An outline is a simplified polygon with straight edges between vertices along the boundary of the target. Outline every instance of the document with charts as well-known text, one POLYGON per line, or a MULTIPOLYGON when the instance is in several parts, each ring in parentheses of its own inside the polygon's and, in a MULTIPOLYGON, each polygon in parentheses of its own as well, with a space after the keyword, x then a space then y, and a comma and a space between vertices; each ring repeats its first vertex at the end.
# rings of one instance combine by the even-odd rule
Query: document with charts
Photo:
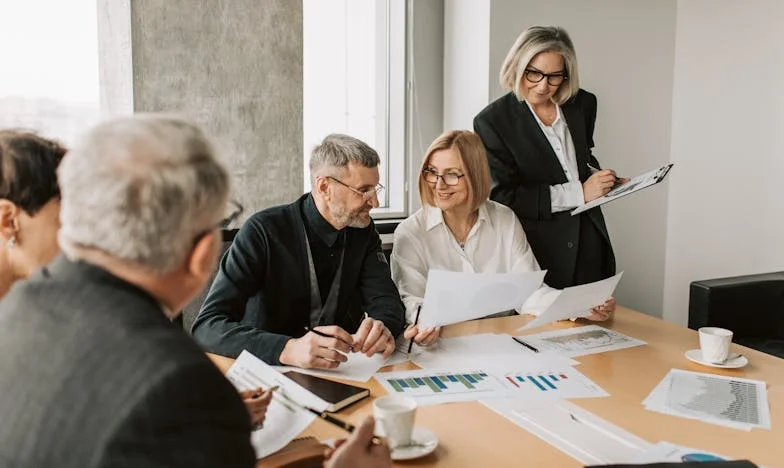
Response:
POLYGON ((597 325, 583 326, 528 335, 518 337, 541 351, 555 352, 563 356, 571 358, 581 356, 628 348, 647 344, 646 342, 597 325))
POLYGON ((683 417, 743 430, 754 428, 771 429, 771 424, 766 385, 763 381, 672 369, 643 402, 646 409, 671 415, 683 417))
POLYGON ((603 196, 582 205, 571 211, 572 216, 583 212, 630 194, 659 183, 666 177, 673 165, 674 164, 668 164, 661 167, 637 176, 631 179, 627 182, 616 187, 603 196))

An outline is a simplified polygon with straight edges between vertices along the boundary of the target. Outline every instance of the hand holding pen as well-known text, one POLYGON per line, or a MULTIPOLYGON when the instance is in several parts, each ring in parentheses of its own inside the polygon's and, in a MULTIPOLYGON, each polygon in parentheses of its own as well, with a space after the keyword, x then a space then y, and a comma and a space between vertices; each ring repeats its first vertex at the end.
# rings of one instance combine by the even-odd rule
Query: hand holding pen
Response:
POLYGON ((424 347, 430 346, 437 342, 440 336, 441 327, 429 327, 419 330, 418 323, 422 307, 420 303, 417 310, 414 323, 404 331, 404 338, 410 340, 408 348, 408 353, 410 354, 414 343, 424 347))
POLYGON ((304 368, 312 368, 333 369, 348 359, 346 355, 352 351, 353 337, 339 326, 331 326, 305 327, 306 332, 302 337, 290 339, 286 342, 278 360, 283 364, 304 368))
POLYGON ((240 395, 250 416, 252 426, 254 430, 263 427, 263 425, 268 407, 273 397, 273 392, 280 387, 274 386, 266 390, 259 388, 242 391, 240 395))
POLYGON ((588 164, 588 168, 591 170, 592 174, 583 184, 583 196, 586 203, 605 195, 616 186, 628 182, 629 179, 617 177, 616 173, 611 169, 607 169, 601 170, 588 164))

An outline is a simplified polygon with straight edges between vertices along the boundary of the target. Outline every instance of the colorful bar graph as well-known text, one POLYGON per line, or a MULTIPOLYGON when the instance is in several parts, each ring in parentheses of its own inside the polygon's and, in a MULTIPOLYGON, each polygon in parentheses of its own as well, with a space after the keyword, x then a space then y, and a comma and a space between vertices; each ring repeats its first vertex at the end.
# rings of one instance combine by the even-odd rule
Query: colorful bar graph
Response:
POLYGON ((477 373, 436 375, 418 377, 394 379, 387 379, 388 383, 395 392, 405 393, 414 390, 418 390, 427 388, 434 393, 446 392, 450 390, 450 385, 458 384, 459 388, 463 388, 471 390, 476 389, 478 383, 489 377, 487 373, 479 372, 477 373))

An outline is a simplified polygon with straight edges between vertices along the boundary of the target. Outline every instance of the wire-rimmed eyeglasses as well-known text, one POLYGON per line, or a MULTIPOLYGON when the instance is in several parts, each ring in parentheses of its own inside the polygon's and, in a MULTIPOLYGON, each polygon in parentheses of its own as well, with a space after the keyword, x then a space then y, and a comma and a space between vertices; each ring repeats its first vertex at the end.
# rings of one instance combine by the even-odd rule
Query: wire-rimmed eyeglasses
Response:
POLYGON ((541 82, 545 78, 547 78, 547 84, 553 86, 557 86, 563 83, 568 77, 563 71, 561 72, 549 74, 541 72, 542 71, 531 69, 524 69, 524 75, 527 80, 532 83, 537 83, 541 82))
POLYGON ((356 194, 361 196, 365 201, 370 201, 374 196, 378 196, 382 193, 385 188, 383 185, 379 184, 374 187, 371 187, 363 190, 357 189, 348 185, 342 181, 334 177, 330 176, 326 176, 327 178, 332 180, 347 188, 356 194))
POLYGON ((421 171, 425 180, 425 181, 433 185, 437 184, 439 177, 447 186, 457 186, 461 178, 465 176, 465 174, 461 174, 450 172, 445 173, 441 174, 429 169, 425 169, 421 171))
POLYGON ((237 220, 244 210, 244 207, 237 201, 233 199, 229 201, 230 214, 217 223, 206 229, 198 233, 194 240, 194 245, 199 242, 199 240, 212 231, 216 229, 224 229, 228 227, 237 220))

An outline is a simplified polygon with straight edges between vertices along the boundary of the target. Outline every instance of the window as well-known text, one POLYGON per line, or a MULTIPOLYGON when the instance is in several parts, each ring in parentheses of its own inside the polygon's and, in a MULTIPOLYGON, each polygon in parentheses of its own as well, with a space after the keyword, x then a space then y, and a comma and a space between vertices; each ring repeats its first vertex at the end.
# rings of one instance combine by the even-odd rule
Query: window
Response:
POLYGON ((344 133, 361 139, 377 150, 382 160, 380 171, 382 184, 386 187, 378 209, 372 211, 375 218, 402 216, 406 214, 405 147, 405 24, 406 8, 404 0, 303 0, 303 58, 304 82, 303 135, 305 166, 305 191, 310 191, 310 177, 307 165, 311 149, 330 133, 344 133))
POLYGON ((58 140, 68 146, 72 145, 78 136, 100 118, 99 100, 98 48, 96 0, 77 0, 65 2, 61 0, 4 1, 0 9, 0 55, 4 63, 0 75, 0 128, 18 128, 36 131, 42 136, 58 140))

